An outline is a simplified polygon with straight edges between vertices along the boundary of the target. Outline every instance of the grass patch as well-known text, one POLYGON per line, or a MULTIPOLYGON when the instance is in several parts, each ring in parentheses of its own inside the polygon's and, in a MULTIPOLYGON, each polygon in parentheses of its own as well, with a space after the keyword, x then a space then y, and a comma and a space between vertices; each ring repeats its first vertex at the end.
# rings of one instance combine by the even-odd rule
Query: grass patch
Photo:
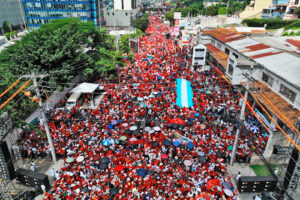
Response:
MULTIPOLYGON (((250 165, 250 166, 257 176, 267 176, 271 175, 266 165, 250 165)), ((270 164, 271 169, 274 171, 275 171, 275 169, 277 166, 280 172, 282 168, 282 165, 280 164, 270 164)))

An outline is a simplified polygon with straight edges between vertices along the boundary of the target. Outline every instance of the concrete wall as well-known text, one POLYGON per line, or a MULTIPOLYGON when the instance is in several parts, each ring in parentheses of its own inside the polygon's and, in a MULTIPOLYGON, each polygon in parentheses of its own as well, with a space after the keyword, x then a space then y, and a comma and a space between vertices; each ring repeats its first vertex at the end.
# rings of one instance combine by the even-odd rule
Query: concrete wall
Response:
POLYGON ((239 24, 243 21, 241 19, 234 17, 218 17, 200 16, 200 27, 202 28, 211 27, 215 27, 222 26, 230 24, 239 24))
POLYGON ((135 10, 105 10, 104 13, 104 19, 106 23, 106 26, 110 27, 111 26, 115 26, 126 27, 131 26, 132 20, 136 19, 137 11, 135 10))

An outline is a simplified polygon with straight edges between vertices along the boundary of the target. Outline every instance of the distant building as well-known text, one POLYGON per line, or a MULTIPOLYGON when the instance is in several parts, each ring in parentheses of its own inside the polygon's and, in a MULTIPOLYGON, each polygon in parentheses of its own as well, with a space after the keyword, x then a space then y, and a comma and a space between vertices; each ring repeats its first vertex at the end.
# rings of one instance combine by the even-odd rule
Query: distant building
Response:
MULTIPOLYGON (((19 0, 0 0, 0 27, 2 27, 4 21, 7 21, 17 28, 24 29, 25 27, 25 21, 24 12, 22 4, 19 0)), ((0 32, 1 34, 1 29, 0 32)))
POLYGON ((300 7, 300 1, 298 0, 290 0, 289 4, 288 4, 286 9, 286 13, 284 17, 285 20, 295 19, 299 18, 298 17, 294 12, 297 7, 300 7))
POLYGON ((104 19, 107 27, 128 27, 132 25, 132 21, 136 19, 137 17, 137 10, 104 10, 104 19))
POLYGON ((51 20, 56 19, 68 18, 70 17, 79 18, 83 21, 87 22, 88 21, 92 21, 95 26, 99 25, 99 15, 98 0, 78 0, 68 1, 46 0, 23 0, 24 9, 29 30, 33 30, 38 28, 42 25, 47 23, 51 20))
POLYGON ((114 0, 114 10, 129 10, 136 9, 136 0, 114 0))
POLYGON ((105 23, 107 27, 129 27, 132 25, 132 21, 136 19, 138 11, 136 9, 136 0, 114 0, 114 9, 112 10, 107 9, 103 11, 104 13, 104 17, 105 23))

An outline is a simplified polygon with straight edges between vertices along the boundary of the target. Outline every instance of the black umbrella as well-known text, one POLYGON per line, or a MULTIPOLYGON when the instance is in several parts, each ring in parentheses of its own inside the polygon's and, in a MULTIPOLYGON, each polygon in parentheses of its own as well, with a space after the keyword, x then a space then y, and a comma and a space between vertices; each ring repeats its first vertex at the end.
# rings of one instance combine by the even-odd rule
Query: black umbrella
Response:
POLYGON ((130 130, 128 129, 126 129, 125 132, 125 134, 129 135, 130 134, 130 130))
POLYGON ((176 124, 172 124, 172 128, 174 129, 178 129, 180 127, 176 124))
POLYGON ((147 175, 153 175, 155 172, 152 170, 147 170, 147 175))
POLYGON ((199 159, 199 163, 200 161, 201 163, 206 161, 206 157, 205 156, 201 156, 199 159))
POLYGON ((111 161, 110 160, 108 157, 103 157, 100 161, 100 163, 107 164, 111 161))
POLYGON ((164 140, 164 145, 167 146, 171 145, 171 141, 167 139, 164 140))
POLYGON ((158 120, 154 120, 154 126, 160 126, 160 121, 158 120))
POLYGON ((108 167, 108 163, 100 163, 99 169, 100 168, 102 170, 109 168, 108 167))
POLYGON ((117 187, 112 187, 109 192, 111 196, 115 196, 118 192, 119 191, 117 187))
POLYGON ((152 147, 154 147, 154 148, 159 146, 158 142, 154 141, 153 143, 152 141, 152 147))
POLYGON ((192 121, 188 121, 187 124, 188 126, 189 124, 189 126, 193 124, 193 122, 192 121))
POLYGON ((217 151, 217 153, 216 153, 219 159, 220 158, 222 157, 222 152, 221 151, 217 151))

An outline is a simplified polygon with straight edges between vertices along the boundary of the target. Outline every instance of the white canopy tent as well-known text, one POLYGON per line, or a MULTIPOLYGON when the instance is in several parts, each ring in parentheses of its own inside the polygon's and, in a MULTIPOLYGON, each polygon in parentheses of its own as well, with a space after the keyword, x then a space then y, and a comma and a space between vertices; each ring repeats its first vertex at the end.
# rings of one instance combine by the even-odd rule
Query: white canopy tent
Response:
POLYGON ((80 94, 89 93, 94 93, 95 91, 99 86, 99 84, 92 83, 88 83, 84 82, 78 85, 70 91, 73 93, 82 93, 80 94))

